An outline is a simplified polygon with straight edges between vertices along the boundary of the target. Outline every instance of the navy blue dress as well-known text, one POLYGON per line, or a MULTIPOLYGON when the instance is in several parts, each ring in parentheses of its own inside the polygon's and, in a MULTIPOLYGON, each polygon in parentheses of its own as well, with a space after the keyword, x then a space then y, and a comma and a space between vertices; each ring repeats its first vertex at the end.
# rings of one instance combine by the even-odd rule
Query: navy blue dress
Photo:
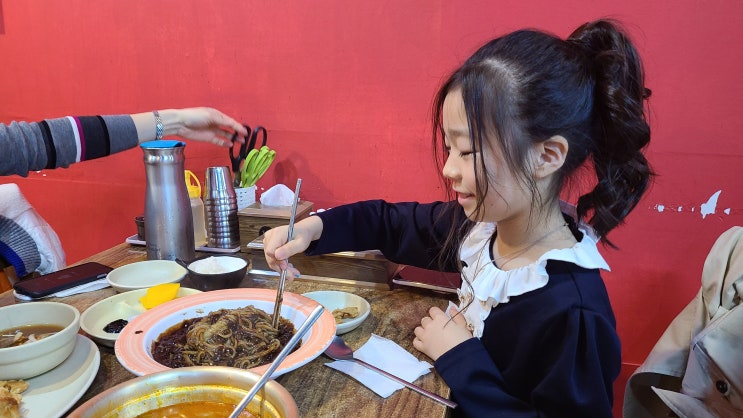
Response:
MULTIPOLYGON (((620 343, 615 328, 615 320, 605 286, 597 269, 585 269, 569 262, 549 260, 546 267, 549 277, 548 285, 494 306, 486 320, 482 337, 467 340, 441 356, 433 365, 451 389, 452 397, 460 406, 451 412, 456 417, 612 417, 613 382, 619 374, 621 363, 620 343)), ((307 255, 378 249, 392 262, 426 268, 438 268, 448 271, 456 271, 456 262, 452 258, 443 267, 437 264, 440 247, 453 223, 465 223, 465 218, 460 206, 454 202, 423 204, 413 202, 393 204, 378 200, 345 205, 320 213, 324 226, 322 237, 308 248, 307 255)))

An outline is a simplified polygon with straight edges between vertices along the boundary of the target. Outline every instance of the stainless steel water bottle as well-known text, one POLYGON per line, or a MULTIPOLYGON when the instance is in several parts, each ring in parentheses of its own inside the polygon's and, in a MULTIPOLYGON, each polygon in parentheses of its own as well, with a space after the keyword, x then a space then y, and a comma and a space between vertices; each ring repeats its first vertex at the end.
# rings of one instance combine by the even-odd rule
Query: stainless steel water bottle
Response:
POLYGON ((147 142, 140 145, 144 152, 144 161, 146 173, 145 220, 147 257, 151 260, 160 259, 173 260, 177 258, 188 261, 195 259, 194 228, 189 196, 184 179, 184 150, 186 143, 179 141, 160 140, 147 142))

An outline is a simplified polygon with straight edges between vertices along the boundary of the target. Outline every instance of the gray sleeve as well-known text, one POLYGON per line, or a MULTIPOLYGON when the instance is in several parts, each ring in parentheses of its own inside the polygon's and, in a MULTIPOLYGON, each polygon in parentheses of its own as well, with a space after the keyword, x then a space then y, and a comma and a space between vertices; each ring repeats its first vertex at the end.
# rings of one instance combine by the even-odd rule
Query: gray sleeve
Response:
POLYGON ((109 133, 110 141, 110 152, 111 154, 120 152, 134 147, 139 144, 139 140, 133 119, 128 115, 120 115, 116 116, 102 116, 109 133))
POLYGON ((29 171, 41 170, 47 168, 67 167, 72 163, 105 156, 134 147, 139 143, 134 122, 129 115, 69 117, 45 120, 42 122, 13 122, 9 125, 0 124, 0 175, 16 175, 27 176, 29 171))
POLYGON ((46 148, 39 124, 35 122, 30 123, 22 122, 12 122, 10 125, 0 124, 0 175, 9 175, 16 174, 26 177, 29 171, 35 170, 39 170, 45 167, 47 163, 47 153, 46 148))

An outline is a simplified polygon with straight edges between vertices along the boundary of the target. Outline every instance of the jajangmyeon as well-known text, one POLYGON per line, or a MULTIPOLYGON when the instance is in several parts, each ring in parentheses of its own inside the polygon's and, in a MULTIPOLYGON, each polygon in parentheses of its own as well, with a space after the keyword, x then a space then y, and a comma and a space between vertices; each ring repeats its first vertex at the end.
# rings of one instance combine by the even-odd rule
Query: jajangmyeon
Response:
POLYGON ((295 332, 293 324, 284 318, 280 318, 278 329, 273 328, 271 317, 262 310, 251 305, 243 308, 217 310, 203 317, 188 319, 164 332, 153 344, 152 351, 153 358, 158 362, 171 368, 191 366, 207 366, 212 365, 236 367, 246 369, 255 367, 271 362, 291 338, 295 332))

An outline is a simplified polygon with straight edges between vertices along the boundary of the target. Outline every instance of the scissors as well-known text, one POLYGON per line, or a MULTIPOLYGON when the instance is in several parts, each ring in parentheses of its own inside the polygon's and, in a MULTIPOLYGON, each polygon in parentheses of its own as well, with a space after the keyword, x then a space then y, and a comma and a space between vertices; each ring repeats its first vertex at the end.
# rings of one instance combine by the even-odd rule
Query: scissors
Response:
POLYGON ((239 134, 236 131, 231 137, 232 145, 230 148, 229 153, 233 175, 233 187, 240 187, 241 179, 241 165, 246 159, 251 150, 255 147, 258 139, 258 135, 262 133, 262 139, 261 146, 255 149, 259 149, 267 144, 267 130, 261 126, 256 126, 254 131, 247 125, 243 125, 247 131, 247 136, 244 137, 245 141, 239 146, 237 155, 234 154, 235 144, 239 134))

